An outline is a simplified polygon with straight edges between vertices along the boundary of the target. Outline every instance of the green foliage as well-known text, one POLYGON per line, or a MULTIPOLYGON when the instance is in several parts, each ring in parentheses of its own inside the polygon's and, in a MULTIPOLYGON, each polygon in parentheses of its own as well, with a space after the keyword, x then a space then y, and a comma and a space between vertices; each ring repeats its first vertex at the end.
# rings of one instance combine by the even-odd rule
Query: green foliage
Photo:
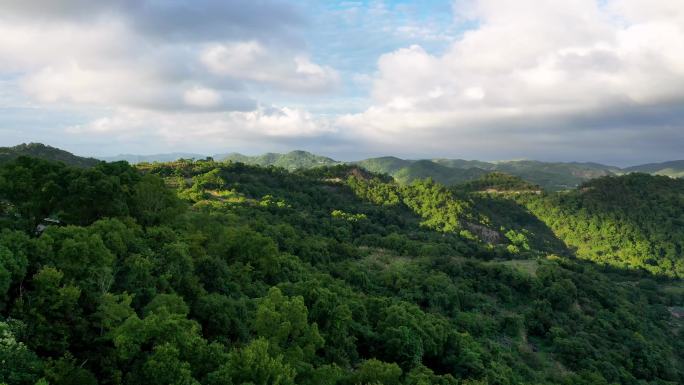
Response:
POLYGON ((0 240, 0 384, 203 384, 447 385, 466 384, 674 384, 684 382, 684 344, 679 336, 682 323, 668 312, 684 305, 678 281, 607 268, 574 258, 572 245, 592 242, 597 249, 612 243, 615 254, 628 253, 634 240, 644 241, 644 251, 663 272, 670 267, 660 261, 678 263, 680 182, 636 175, 595 181, 588 189, 554 195, 521 192, 521 181, 500 175, 489 176, 478 188, 450 189, 429 179, 402 184, 347 164, 290 173, 281 168, 204 160, 139 165, 136 170, 123 163, 101 164, 87 171, 23 157, 0 166, 3 205, 0 240), (36 232, 35 225, 53 214, 63 221, 36 232), (597 228, 616 223, 616 234, 597 228))
POLYGON ((684 160, 677 160, 668 162, 647 164, 630 167, 624 169, 624 171, 629 172, 633 172, 648 173, 654 175, 659 175, 668 176, 674 178, 684 178, 684 160))
POLYGON ((366 215, 361 213, 355 214, 347 213, 341 210, 333 210, 331 214, 332 217, 342 219, 351 222, 356 222, 367 219, 366 215))
POLYGON ((32 384, 37 381, 42 370, 43 363, 36 354, 32 351, 22 342, 17 340, 16 334, 23 326, 22 322, 12 321, 0 321, 0 383, 23 385, 27 385, 32 384))
POLYGON ((535 184, 552 191, 569 189, 594 178, 622 173, 620 168, 591 163, 553 163, 534 161, 501 161, 492 163, 476 161, 468 161, 457 159, 407 160, 391 157, 365 159, 354 163, 373 172, 389 174, 402 183, 409 183, 418 179, 430 178, 447 185, 465 184, 467 189, 478 189, 487 188, 494 182, 499 190, 503 187, 507 189, 528 190, 535 184))
POLYGON ((294 385, 295 372, 291 367, 284 363, 281 355, 272 356, 269 352, 271 349, 268 341, 260 338, 253 341, 244 348, 233 350, 228 357, 228 362, 209 375, 208 385, 221 385, 226 384, 245 385, 249 384, 258 385, 294 385))
POLYGON ((455 189, 471 192, 480 191, 491 192, 532 192, 539 191, 540 187, 525 181, 518 177, 499 172, 491 172, 479 178, 456 186, 455 189))
POLYGON ((0 164, 6 162, 13 160, 21 156, 31 157, 50 161, 59 162, 72 166, 85 168, 97 165, 100 161, 93 158, 87 158, 76 156, 66 151, 56 148, 38 143, 34 143, 24 144, 26 143, 11 147, 0 147, 0 164))
POLYGON ((395 385, 399 385, 402 372, 401 368, 396 364, 385 363, 376 359, 370 359, 362 363, 353 375, 353 383, 358 384, 372 384, 395 385))
POLYGON ((44 267, 33 276, 31 281, 33 288, 17 301, 15 311, 17 318, 28 321, 26 333, 29 347, 38 352, 59 355, 66 353, 72 341, 78 334, 82 333, 85 321, 82 317, 82 311, 78 304, 82 291, 77 287, 64 282, 64 273, 52 267, 44 267))
POLYGON ((247 156, 235 153, 217 156, 217 159, 224 161, 239 162, 251 165, 256 165, 264 167, 272 166, 286 169, 290 171, 325 166, 332 166, 340 163, 330 158, 317 155, 304 151, 293 151, 286 154, 269 153, 258 156, 247 156))
POLYGON ((263 337, 269 341, 269 346, 274 354, 282 354, 288 363, 296 366, 302 362, 309 362, 314 358, 316 351, 324 345, 324 339, 319 335, 317 324, 309 325, 307 321, 308 313, 303 297, 297 297, 290 299, 284 296, 278 288, 271 288, 266 297, 261 300, 257 308, 254 323, 254 330, 256 334, 263 337))
POLYGON ((665 177, 656 177, 643 174, 631 174, 625 176, 596 179, 571 192, 547 195, 526 195, 518 198, 530 211, 542 220, 568 245, 576 249, 577 257, 622 268, 641 269, 660 275, 684 277, 684 260, 681 255, 684 248, 684 181, 665 177))

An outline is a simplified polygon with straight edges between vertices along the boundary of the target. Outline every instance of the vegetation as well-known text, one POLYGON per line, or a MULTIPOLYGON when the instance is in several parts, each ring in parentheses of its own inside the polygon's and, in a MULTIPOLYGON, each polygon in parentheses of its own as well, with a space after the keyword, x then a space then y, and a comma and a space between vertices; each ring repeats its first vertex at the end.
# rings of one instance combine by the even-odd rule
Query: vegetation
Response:
POLYGON ((82 167, 93 167, 101 161, 93 158, 87 158, 76 156, 66 151, 56 148, 38 143, 33 143, 25 144, 26 143, 11 147, 0 147, 0 164, 13 160, 21 156, 31 157, 64 163, 71 166, 82 167))
MULTIPOLYGON (((548 191, 555 191, 572 189, 587 181, 599 177, 639 172, 678 178, 684 177, 684 161, 677 161, 639 165, 622 169, 597 163, 559 162, 544 162, 527 160, 487 162, 471 160, 453 159, 409 160, 389 156, 367 159, 350 163, 373 173, 390 175, 400 183, 407 184, 417 180, 430 178, 439 183, 450 186, 476 180, 489 173, 496 172, 518 177, 531 184, 539 186, 548 191)), ((190 153, 173 153, 150 155, 140 155, 124 154, 100 159, 110 162, 126 161, 132 164, 160 162, 171 162, 181 159, 215 159, 219 161, 230 161, 265 167, 279 167, 292 171, 345 164, 330 158, 299 150, 283 154, 271 153, 255 156, 249 156, 237 153, 219 154, 209 157, 205 155, 190 153)), ((79 157, 62 150, 36 143, 30 143, 8 148, 0 148, 0 162, 11 160, 23 155, 47 160, 60 161, 68 165, 83 167, 94 167, 99 161, 95 159, 79 157)))
POLYGON ((678 384, 684 382, 684 342, 679 336, 682 323, 667 310, 684 305, 678 281, 576 261, 552 231, 563 236, 549 220, 551 229, 527 211, 546 204, 583 205, 578 214, 616 212, 614 218, 672 220, 660 235, 651 230, 641 233, 653 243, 674 242, 679 233, 661 235, 676 227, 682 205, 681 181, 641 176, 599 179, 577 192, 556 195, 485 192, 490 186, 509 186, 512 180, 494 175, 485 178, 484 188, 450 189, 429 179, 401 185, 386 177, 344 165, 291 173, 281 168, 201 160, 151 164, 101 163, 88 170, 22 157, 0 167, 0 384, 264 384, 415 385, 422 384, 678 384), (626 213, 609 193, 611 185, 629 197, 625 204, 639 203, 634 213, 626 213), (35 231, 45 217, 60 219, 60 224, 35 231), (496 244, 483 240, 488 230, 502 237, 496 244))
POLYGON ((409 183, 414 180, 427 178, 429 177, 443 184, 453 185, 475 180, 490 172, 505 173, 512 176, 517 176, 530 183, 552 191, 563 190, 573 188, 586 181, 594 178, 622 173, 619 168, 592 163, 554 163, 534 161, 506 161, 494 162, 470 161, 458 159, 440 159, 413 161, 390 157, 374 158, 357 162, 358 165, 374 172, 390 174, 402 183, 409 183))
POLYGON ((264 167, 272 166, 279 167, 292 171, 302 169, 307 169, 315 167, 336 165, 340 163, 330 158, 313 154, 305 151, 297 150, 285 154, 269 153, 257 156, 248 156, 237 153, 213 156, 216 160, 239 162, 252 165, 256 165, 264 167))
POLYGON ((625 172, 636 172, 647 173, 655 175, 659 175, 668 176, 674 178, 684 178, 684 160, 677 160, 679 161, 674 161, 659 163, 654 163, 635 166, 624 169, 625 172))
POLYGON ((586 183, 577 190, 566 193, 522 196, 518 200, 544 222, 568 245, 575 248, 578 257, 605 264, 632 269, 643 269, 655 274, 684 277, 684 180, 636 173, 620 177, 599 178, 586 183))
POLYGON ((525 181, 523 179, 500 172, 493 172, 484 175, 480 178, 460 184, 455 189, 467 192, 511 192, 515 193, 530 192, 540 192, 541 188, 538 186, 525 181))

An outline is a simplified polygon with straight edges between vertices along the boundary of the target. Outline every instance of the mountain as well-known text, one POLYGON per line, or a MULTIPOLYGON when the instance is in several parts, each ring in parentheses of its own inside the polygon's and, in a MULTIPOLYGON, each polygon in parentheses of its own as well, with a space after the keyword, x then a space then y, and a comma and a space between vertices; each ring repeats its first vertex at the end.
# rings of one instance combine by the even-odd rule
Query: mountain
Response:
MULTIPOLYGON (((684 180, 638 173, 597 178, 570 192, 541 192, 518 177, 490 172, 460 190, 425 179, 407 185, 363 171, 356 165, 338 165, 291 173, 277 168, 204 160, 136 165, 99 163, 94 170, 23 157, 18 162, 0 164, 0 362, 0 384, 64 384, 309 384, 462 385, 466 384, 605 385, 664 385, 684 383, 684 284, 681 278, 684 180), (47 223, 35 226, 54 214, 67 226, 47 223)), ((442 173, 442 166, 428 160, 411 162, 421 172, 442 173)))
POLYGON ((410 160, 406 160, 391 156, 371 158, 359 161, 351 162, 369 171, 377 173, 382 173, 391 175, 401 169, 407 167, 414 162, 410 160))
POLYGON ((495 170, 495 164, 488 162, 473 160, 453 159, 439 158, 437 159, 432 159, 433 162, 447 167, 454 168, 466 169, 471 168, 479 168, 485 170, 495 170))
POLYGON ((541 190, 540 186, 528 182, 519 177, 500 172, 490 172, 478 178, 459 184, 454 187, 457 190, 469 192, 488 192, 492 193, 507 192, 538 192, 541 190))
POLYGON ((503 161, 495 162, 493 170, 506 173, 517 176, 527 181, 541 186, 546 189, 554 191, 574 188, 584 182, 594 178, 611 175, 620 172, 620 168, 593 163, 561 162, 546 162, 526 160, 521 160, 517 161, 503 161))
POLYGON ((131 164, 143 163, 166 162, 174 161, 180 159, 202 159, 206 158, 206 155, 191 153, 186 153, 179 152, 175 153, 167 153, 147 155, 124 154, 108 157, 100 157, 100 159, 108 162, 121 161, 126 161, 131 164))
POLYGON ((676 161, 672 161, 660 163, 654 163, 646 164, 625 168, 624 171, 629 172, 640 172, 652 174, 657 175, 661 175, 668 176, 676 178, 684 178, 684 160, 680 160, 676 161))
MULTIPOLYGON (((679 163, 684 161, 632 167, 624 170, 618 167, 590 162, 547 162, 528 160, 519 160, 486 162, 474 160, 452 159, 443 158, 416 160, 403 159, 392 156, 386 156, 348 162, 372 172, 390 175, 402 183, 408 183, 417 179, 431 178, 446 185, 452 185, 474 180, 489 172, 500 172, 519 177, 528 182, 550 191, 568 190, 576 187, 589 180, 604 176, 619 175, 630 172, 641 171, 638 167, 645 167, 644 172, 674 176, 684 176, 684 167, 679 163)), ((253 165, 282 167, 290 170, 303 169, 344 163, 329 158, 302 151, 295 151, 285 154, 271 153, 255 156, 248 156, 237 153, 220 154, 213 157, 218 160, 240 162, 253 165)))
POLYGON ((336 165, 341 163, 330 158, 313 154, 305 151, 297 150, 285 154, 273 153, 268 153, 257 156, 247 156, 239 153, 219 154, 214 156, 214 159, 221 161, 230 161, 265 167, 271 166, 284 168, 291 171, 299 169, 306 169, 323 166, 329 166, 336 165))
POLYGON ((64 150, 38 143, 33 143, 25 144, 26 143, 11 147, 0 147, 0 163, 14 159, 20 156, 26 156, 38 158, 46 160, 61 162, 71 166, 82 167, 91 167, 97 165, 100 161, 96 159, 77 156, 64 150))
POLYGON ((411 163, 407 166, 390 173, 399 183, 409 183, 415 180, 420 179, 431 178, 437 182, 446 185, 453 185, 469 181, 480 177, 487 173, 487 171, 477 168, 457 169, 446 167, 428 160, 420 160, 411 163))
POLYGON ((654 176, 641 173, 632 173, 621 176, 603 177, 591 180, 574 190, 562 193, 519 196, 518 200, 533 214, 548 225, 558 237, 575 250, 577 257, 608 265, 631 269, 642 269, 659 275, 684 277, 684 179, 675 179, 663 176, 654 176))
POLYGON ((529 182, 553 191, 571 189, 588 180, 598 177, 616 174, 620 172, 620 168, 593 163, 579 163, 575 162, 565 163, 556 163, 524 160, 516 161, 508 161, 486 162, 470 160, 454 159, 406 160, 394 157, 383 157, 381 158, 372 158, 354 163, 371 171, 392 175, 400 181, 405 183, 417 179, 431 177, 437 181, 450 185, 476 179, 488 171, 492 172, 497 171, 520 177, 529 182))
MULTIPOLYGON (((549 191, 570 190, 593 178, 637 172, 674 177, 684 177, 684 160, 634 166, 623 169, 603 164, 586 162, 547 162, 528 160, 520 160, 485 162, 484 161, 440 158, 435 159, 411 160, 390 156, 385 156, 350 162, 372 172, 390 175, 402 183, 409 183, 417 179, 431 178, 443 184, 453 185, 477 179, 488 172, 500 172, 519 177, 526 181, 549 191)), ((346 163, 304 151, 293 151, 285 154, 275 153, 267 153, 255 156, 249 156, 238 153, 217 154, 212 157, 216 160, 238 162, 266 167, 271 166, 284 168, 291 171, 346 163)), ((50 160, 55 160, 82 167, 89 167, 97 163, 96 159, 79 157, 65 151, 40 144, 31 143, 8 148, 0 148, 0 161, 14 158, 20 155, 28 155, 50 160)), ((178 159, 205 159, 206 155, 180 152, 149 155, 122 154, 116 156, 99 158, 105 161, 115 161, 124 160, 132 164, 174 161, 178 159)))

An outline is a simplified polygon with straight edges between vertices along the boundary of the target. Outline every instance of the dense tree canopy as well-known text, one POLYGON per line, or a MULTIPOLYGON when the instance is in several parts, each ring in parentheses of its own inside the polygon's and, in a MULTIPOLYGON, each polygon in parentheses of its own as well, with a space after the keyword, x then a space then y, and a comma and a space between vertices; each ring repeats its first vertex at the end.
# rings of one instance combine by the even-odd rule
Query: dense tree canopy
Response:
MULTIPOLYGON (((203 160, 130 166, 125 163, 103 163, 89 170, 21 157, 0 167, 0 384, 164 384, 203 385, 378 384, 393 385, 454 384, 676 384, 684 382, 684 342, 678 337, 682 324, 667 311, 684 303, 681 281, 604 267, 573 258, 573 246, 581 257, 586 255, 551 217, 563 215, 569 228, 596 216, 597 228, 609 220, 624 224, 647 242, 644 253, 660 252, 655 260, 681 261, 681 232, 675 232, 681 218, 681 185, 663 179, 609 178, 564 195, 486 193, 479 188, 452 190, 427 179, 404 185, 348 165, 292 173, 283 169, 203 160), (636 209, 631 213, 616 203, 610 189, 618 189, 636 209), (649 221, 664 221, 672 233, 659 234, 649 221), (561 208, 543 216, 544 207, 561 208), (487 234, 498 234, 496 243, 488 241, 487 234)), ((633 244, 616 236, 599 238, 596 248, 613 241, 617 250, 633 244)), ((489 177, 486 189, 499 180, 518 189, 517 181, 489 177)))

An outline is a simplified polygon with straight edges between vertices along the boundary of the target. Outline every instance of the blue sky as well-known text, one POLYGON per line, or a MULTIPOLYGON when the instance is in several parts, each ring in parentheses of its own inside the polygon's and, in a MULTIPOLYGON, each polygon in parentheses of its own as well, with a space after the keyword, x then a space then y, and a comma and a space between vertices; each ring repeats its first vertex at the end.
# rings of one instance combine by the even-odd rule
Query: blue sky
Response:
POLYGON ((85 0, 11 0, 0 4, 0 146, 36 140, 85 155, 144 154, 179 151, 209 154, 236 151, 250 154, 303 149, 345 160, 371 156, 444 157, 490 160, 521 159, 598 161, 622 165, 684 157, 684 3, 677 0, 516 0, 398 1, 222 0, 111 0, 94 2, 85 0))

